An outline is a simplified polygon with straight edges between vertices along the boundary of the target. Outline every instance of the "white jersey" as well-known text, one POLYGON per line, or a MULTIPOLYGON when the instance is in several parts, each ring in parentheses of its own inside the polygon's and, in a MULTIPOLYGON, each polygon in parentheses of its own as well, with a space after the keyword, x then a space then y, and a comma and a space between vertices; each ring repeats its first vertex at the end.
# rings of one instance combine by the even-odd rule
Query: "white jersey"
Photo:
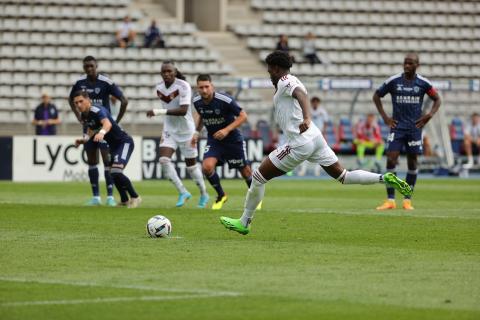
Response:
POLYGON ((191 105, 191 88, 187 81, 176 78, 174 82, 167 88, 164 82, 159 83, 156 88, 157 95, 165 109, 172 109, 180 107, 182 105, 188 105, 188 110, 185 116, 174 116, 166 115, 164 123, 164 132, 185 140, 190 139, 195 130, 195 126, 192 114, 191 105))
POLYGON ((277 89, 273 99, 274 101, 274 115, 275 119, 285 136, 287 144, 292 147, 302 146, 322 134, 313 122, 310 123, 309 129, 301 134, 300 133, 299 125, 303 122, 303 114, 299 102, 292 95, 295 88, 300 87, 306 94, 307 91, 304 85, 294 76, 287 74, 280 79, 277 84, 277 89))
POLYGON ((464 132, 465 135, 470 135, 471 137, 474 141, 480 138, 480 124, 476 124, 470 123, 465 127, 464 132))
POLYGON ((321 107, 317 107, 317 109, 313 109, 312 107, 311 112, 312 121, 317 127, 320 131, 323 131, 325 124, 329 119, 328 113, 325 109, 321 107))

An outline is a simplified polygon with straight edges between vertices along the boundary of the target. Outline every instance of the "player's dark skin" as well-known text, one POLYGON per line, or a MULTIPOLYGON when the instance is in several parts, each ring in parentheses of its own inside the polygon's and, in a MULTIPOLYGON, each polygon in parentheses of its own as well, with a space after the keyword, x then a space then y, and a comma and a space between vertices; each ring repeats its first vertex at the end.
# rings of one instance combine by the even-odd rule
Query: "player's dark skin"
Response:
MULTIPOLYGON (((161 75, 166 87, 169 88, 174 82, 177 75, 177 69, 173 64, 169 63, 163 63, 161 69, 161 75)), ((185 116, 188 111, 189 105, 182 105, 177 108, 169 109, 167 111, 167 115, 174 116, 185 116)), ((175 151, 174 149, 166 147, 159 147, 159 156, 171 158, 175 151)), ((185 158, 185 162, 188 167, 193 166, 197 163, 195 158, 185 158)), ((153 110, 149 110, 147 113, 147 117, 152 117, 155 115, 153 110)))
MULTIPOLYGON (((416 71, 419 66, 419 59, 417 54, 413 53, 410 53, 405 56, 403 65, 404 71, 404 79, 412 81, 415 79, 416 71)), ((416 120, 416 128, 423 128, 438 110, 440 106, 441 102, 439 95, 436 93, 430 97, 434 102, 430 112, 426 113, 416 120)), ((378 111, 387 125, 391 128, 395 128, 398 122, 386 114, 381 99, 375 91, 373 96, 373 100, 378 111)), ((400 151, 386 151, 387 161, 387 168, 394 168, 398 162, 400 151)), ((418 163, 418 154, 407 153, 407 164, 408 170, 416 170, 418 163)))
MULTIPOLYGON (((306 93, 298 87, 292 92, 292 97, 298 100, 299 103, 302 110, 304 120, 299 126, 300 133, 304 132, 309 128, 311 123, 309 99, 306 93)), ((270 180, 276 177, 284 175, 286 173, 275 166, 267 156, 262 162, 258 170, 266 180, 270 180)), ((289 70, 276 65, 268 65, 268 73, 270 74, 270 78, 275 88, 277 88, 277 85, 280 78, 288 74, 289 70)), ((337 161, 337 162, 329 166, 322 166, 323 169, 332 177, 336 179, 341 175, 345 168, 337 161)))
MULTIPOLYGON (((213 138, 220 141, 227 137, 230 132, 235 129, 241 126, 247 119, 247 115, 245 111, 241 111, 235 121, 230 124, 226 127, 217 131, 213 134, 213 138)), ((205 103, 209 103, 213 99, 214 95, 214 88, 213 84, 209 81, 197 81, 197 90, 200 95, 205 103)), ((211 176, 215 169, 218 162, 218 159, 214 157, 203 158, 202 169, 203 173, 207 176, 211 176)), ((252 171, 250 166, 246 165, 245 167, 239 169, 241 176, 245 179, 249 179, 252 175, 252 171)), ((197 132, 201 131, 203 127, 203 121, 201 117, 198 117, 196 128, 197 132)), ((196 133, 193 137, 191 142, 192 146, 196 146, 198 140, 198 136, 196 133)))
MULTIPOLYGON (((97 70, 97 64, 95 60, 90 60, 83 63, 83 69, 88 79, 91 83, 95 83, 98 75, 97 70)), ((98 164, 99 160, 98 149, 93 150, 86 150, 87 157, 87 161, 90 166, 94 166, 98 164)), ((119 113, 115 122, 119 123, 127 109, 128 101, 126 97, 122 95, 121 97, 116 97, 121 103, 119 113)), ((100 149, 101 154, 103 162, 106 167, 110 166, 110 154, 108 149, 100 149)), ((69 99, 69 104, 72 110, 75 114, 79 122, 82 123, 82 121, 80 113, 77 109, 72 99, 69 99)))

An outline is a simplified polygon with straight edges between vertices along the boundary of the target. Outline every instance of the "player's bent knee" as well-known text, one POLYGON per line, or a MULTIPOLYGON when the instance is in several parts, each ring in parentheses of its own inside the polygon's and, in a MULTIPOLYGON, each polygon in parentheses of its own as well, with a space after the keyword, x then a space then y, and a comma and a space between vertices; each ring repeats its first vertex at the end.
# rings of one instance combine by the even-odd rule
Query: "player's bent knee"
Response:
POLYGON ((211 176, 213 173, 215 169, 215 167, 204 163, 202 165, 202 170, 203 174, 205 174, 207 176, 211 176))
POLYGON ((171 163, 171 158, 162 156, 162 157, 159 158, 159 161, 161 165, 166 165, 170 163, 171 163))
POLYGON ((343 184, 345 183, 345 179, 348 172, 346 169, 343 169, 343 170, 338 177, 334 178, 338 181, 343 184))
POLYGON ((110 170, 110 172, 112 176, 116 174, 123 174, 123 167, 114 166, 116 167, 111 166, 113 167, 110 170))
POLYGON ((268 181, 260 172, 259 170, 255 170, 252 175, 252 183, 256 185, 262 185, 267 183, 268 181))
POLYGON ((110 171, 111 177, 115 184, 117 185, 120 181, 121 177, 123 174, 123 169, 118 167, 112 167, 110 171))

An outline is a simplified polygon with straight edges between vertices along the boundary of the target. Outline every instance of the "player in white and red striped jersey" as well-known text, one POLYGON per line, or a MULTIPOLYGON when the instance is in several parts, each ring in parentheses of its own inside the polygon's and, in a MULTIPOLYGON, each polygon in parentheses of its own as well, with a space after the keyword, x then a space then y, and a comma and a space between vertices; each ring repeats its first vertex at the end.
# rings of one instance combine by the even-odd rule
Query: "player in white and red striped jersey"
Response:
POLYGON ((163 107, 154 109, 147 112, 147 116, 150 117, 161 115, 165 116, 164 126, 159 150, 160 158, 160 162, 164 176, 170 180, 175 186, 179 193, 178 201, 175 206, 180 207, 184 205, 186 201, 192 197, 179 178, 175 168, 171 161, 172 156, 178 147, 184 157, 188 172, 199 188, 201 195, 198 203, 198 207, 205 208, 208 202, 209 197, 207 193, 201 169, 196 162, 198 154, 197 148, 191 146, 190 142, 195 132, 195 125, 192 114, 191 99, 191 86, 177 69, 172 61, 167 61, 162 64, 161 70, 161 74, 163 81, 157 85, 156 89, 157 95, 163 107))
POLYGON ((360 170, 348 171, 338 162, 338 158, 328 145, 318 128, 311 122, 309 101, 306 88, 297 78, 289 73, 292 63, 291 57, 287 53, 280 51, 275 51, 267 56, 266 61, 271 80, 276 89, 273 100, 274 104, 274 117, 280 128, 285 133, 286 143, 272 152, 263 161, 258 169, 254 171, 252 182, 246 197, 244 212, 240 219, 234 219, 226 217, 220 218, 222 224, 227 228, 245 235, 250 232, 250 226, 256 207, 264 197, 265 185, 269 180, 282 175, 292 170, 304 161, 317 162, 331 176, 343 184, 363 184, 386 183, 391 184, 404 194, 410 194, 411 190, 408 184, 391 173, 382 175, 360 170))

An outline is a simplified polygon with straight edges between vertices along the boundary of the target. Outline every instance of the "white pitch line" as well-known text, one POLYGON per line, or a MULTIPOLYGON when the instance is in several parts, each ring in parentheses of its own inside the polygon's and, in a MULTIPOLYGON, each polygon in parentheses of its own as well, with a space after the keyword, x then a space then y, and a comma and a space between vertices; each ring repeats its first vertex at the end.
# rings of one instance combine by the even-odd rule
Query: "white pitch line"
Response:
MULTIPOLYGON (((334 211, 320 211, 317 209, 293 209, 292 212, 301 213, 307 213, 330 214, 350 215, 357 216, 375 216, 398 217, 403 217, 426 218, 452 219, 475 220, 480 219, 480 217, 472 216, 464 217, 466 216, 442 215, 419 215, 414 213, 410 214, 403 212, 399 213, 387 212, 378 213, 380 212, 364 212, 360 213, 355 211, 344 211, 340 212, 334 211)), ((421 209, 424 211, 435 211, 432 209, 427 209, 429 210, 421 209)), ((480 211, 480 209, 472 209, 472 211, 480 211)))
POLYGON ((67 285, 74 286, 97 287, 113 288, 122 289, 128 289, 148 291, 179 293, 201 294, 205 294, 227 296, 238 296, 242 294, 238 292, 224 291, 219 291, 204 289, 198 289, 194 288, 190 289, 172 288, 161 288, 148 286, 138 285, 128 285, 106 284, 99 283, 93 282, 73 282, 57 280, 45 280, 31 279, 8 277, 0 277, 0 281, 4 281, 19 282, 27 283, 29 282, 43 284, 50 284, 67 285))
POLYGON ((104 298, 84 299, 60 300, 27 301, 23 301, 0 303, 0 307, 17 307, 26 306, 49 305, 61 305, 84 304, 107 303, 123 302, 140 301, 159 301, 176 300, 197 299, 208 298, 221 297, 226 295, 216 294, 208 294, 200 295, 196 294, 194 295, 163 296, 151 296, 129 297, 108 297, 104 298))

